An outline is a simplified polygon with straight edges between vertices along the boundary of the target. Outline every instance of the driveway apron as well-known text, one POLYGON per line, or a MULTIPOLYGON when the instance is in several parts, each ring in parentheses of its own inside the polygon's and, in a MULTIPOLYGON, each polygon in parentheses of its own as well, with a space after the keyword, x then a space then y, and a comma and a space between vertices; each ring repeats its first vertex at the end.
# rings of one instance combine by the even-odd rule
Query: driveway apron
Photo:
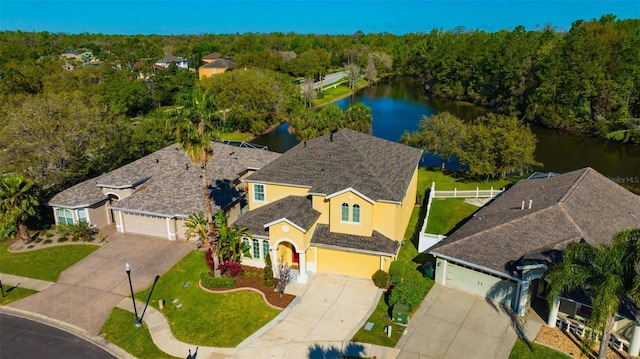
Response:
POLYGON ((183 241, 170 241, 165 239, 131 234, 114 233, 108 237, 108 244, 83 259, 63 272, 55 284, 41 292, 10 304, 10 307, 37 313, 77 326, 92 334, 97 334, 112 310, 123 298, 131 295, 124 263, 131 263, 131 276, 134 292, 145 289, 152 284, 156 275, 162 275, 194 248, 194 244, 183 241))
POLYGON ((530 341, 534 339, 542 324, 534 319, 524 322, 520 320, 513 320, 506 310, 492 303, 487 302, 484 298, 441 286, 436 284, 425 299, 410 321, 406 335, 401 338, 396 348, 402 349, 398 358, 453 358, 457 359, 472 358, 508 358, 517 337, 516 332, 516 326, 525 334, 530 341))

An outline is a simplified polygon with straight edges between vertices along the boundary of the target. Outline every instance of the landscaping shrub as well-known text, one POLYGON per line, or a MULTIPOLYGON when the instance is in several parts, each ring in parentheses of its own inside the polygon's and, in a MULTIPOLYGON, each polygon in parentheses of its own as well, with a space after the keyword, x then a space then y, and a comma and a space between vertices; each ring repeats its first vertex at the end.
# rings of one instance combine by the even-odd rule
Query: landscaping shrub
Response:
POLYGON ((213 277, 206 273, 202 273, 200 279, 202 284, 205 288, 214 289, 220 289, 233 288, 235 285, 235 279, 228 277, 213 277))
POLYGON ((372 275, 372 279, 375 285, 379 288, 386 288, 389 282, 390 276, 388 273, 382 270, 378 270, 372 275))
POLYGON ((410 279, 401 282, 394 285, 389 298, 389 305, 391 306, 397 303, 406 304, 410 312, 417 308, 428 292, 430 288, 429 284, 426 280, 410 279))
POLYGON ((65 236, 61 236, 63 237, 58 238, 57 242, 60 243, 61 243, 65 242, 69 240, 69 238, 65 236))
POLYGON ((42 243, 47 244, 53 243, 52 242, 52 240, 51 239, 47 239, 42 243))
POLYGON ((266 287, 272 287, 274 284, 273 275, 273 271, 271 257, 270 255, 267 255, 265 261, 265 265, 263 279, 264 277, 264 283, 266 287))
POLYGON ((222 263, 218 266, 218 268, 224 276, 225 275, 230 275, 231 277, 235 277, 242 273, 243 269, 241 265, 237 262, 231 261, 227 261, 222 263))

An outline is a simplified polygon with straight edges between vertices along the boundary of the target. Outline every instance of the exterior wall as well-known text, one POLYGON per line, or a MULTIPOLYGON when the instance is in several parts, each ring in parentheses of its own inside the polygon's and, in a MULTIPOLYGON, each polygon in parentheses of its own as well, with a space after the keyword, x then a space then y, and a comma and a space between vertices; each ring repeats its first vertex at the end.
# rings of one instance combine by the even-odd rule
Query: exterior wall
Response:
POLYGON ((349 191, 330 199, 329 209, 330 231, 336 233, 342 233, 363 236, 371 236, 373 228, 373 205, 355 193, 349 191), (360 222, 356 223, 352 221, 353 207, 356 203, 360 206, 360 222), (346 202, 349 206, 349 221, 342 221, 342 204, 346 202))
POLYGON ((267 184, 263 184, 265 188, 265 201, 254 201, 254 183, 249 183, 248 194, 249 209, 253 210, 267 204, 272 203, 278 200, 288 196, 306 196, 308 193, 308 188, 297 187, 293 187, 281 185, 267 184))
POLYGON ((178 239, 182 239, 186 240, 186 236, 185 232, 187 231, 187 227, 185 225, 185 220, 183 219, 173 219, 172 221, 174 222, 176 237, 178 239))
POLYGON ((400 209, 397 213, 399 216, 396 221, 396 229, 395 235, 389 237, 397 240, 401 240, 403 239, 412 214, 414 208, 417 195, 418 173, 418 166, 416 166, 412 178, 408 187, 400 209))
POLYGON ((330 210, 329 212, 330 201, 326 200, 324 196, 314 195, 312 197, 312 208, 316 210, 322 214, 320 216, 316 223, 329 224, 329 216, 330 210))
POLYGON ((317 253, 317 247, 310 246, 305 253, 306 257, 306 267, 307 271, 313 272, 317 272, 317 259, 316 261, 317 253))
POLYGON ((322 248, 317 248, 317 266, 318 272, 325 272, 353 276, 364 278, 370 278, 380 267, 380 256, 358 253, 322 248))
POLYGON ((284 263, 291 265, 292 263, 292 254, 293 250, 295 250, 291 244, 287 242, 281 242, 277 247, 277 256, 276 261, 274 261, 273 265, 276 266, 278 261, 282 259, 284 263))
POLYGON ((202 68, 199 68, 199 80, 216 75, 226 72, 227 68, 212 68, 208 67, 204 68, 200 67, 202 68))
POLYGON ((109 225, 109 211, 107 207, 108 202, 101 202, 103 203, 96 204, 88 208, 88 213, 91 224, 96 225, 99 229, 109 225))
POLYGON ((373 219, 374 229, 389 238, 395 240, 402 240, 404 236, 404 229, 402 230, 402 234, 398 237, 399 228, 403 226, 399 223, 399 218, 401 215, 401 206, 397 204, 382 202, 376 202, 374 208, 373 219))
POLYGON ((308 240, 304 238, 306 234, 301 231, 293 226, 285 222, 281 222, 276 224, 269 227, 269 238, 270 246, 273 248, 279 240, 284 239, 290 242, 293 242, 298 249, 302 249, 307 248, 308 244, 308 240))

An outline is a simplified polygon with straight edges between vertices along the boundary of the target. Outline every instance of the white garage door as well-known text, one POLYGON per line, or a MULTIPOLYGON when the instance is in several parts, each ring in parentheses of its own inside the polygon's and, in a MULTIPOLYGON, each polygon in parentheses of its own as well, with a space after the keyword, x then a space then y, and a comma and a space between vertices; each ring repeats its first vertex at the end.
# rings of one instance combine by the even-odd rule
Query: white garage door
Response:
POLYGON ((123 213, 124 229, 125 233, 131 233, 142 234, 152 236, 162 237, 166 239, 168 238, 167 226, 165 218, 147 216, 123 213))
POLYGON ((483 273, 448 262, 446 266, 446 286, 475 294, 479 296, 486 297, 496 302, 511 306, 516 292, 516 286, 515 282, 508 281, 495 276, 483 273))

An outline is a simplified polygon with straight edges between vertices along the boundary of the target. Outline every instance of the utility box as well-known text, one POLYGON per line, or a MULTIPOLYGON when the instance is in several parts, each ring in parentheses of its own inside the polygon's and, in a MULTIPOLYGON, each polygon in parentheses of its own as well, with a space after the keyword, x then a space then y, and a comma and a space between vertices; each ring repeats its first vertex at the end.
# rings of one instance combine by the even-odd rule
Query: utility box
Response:
POLYGON ((423 271, 424 277, 427 277, 431 279, 434 279, 434 266, 432 262, 426 262, 423 266, 423 271))
POLYGON ((397 303, 393 306, 392 313, 392 317, 393 323, 397 324, 406 325, 408 324, 408 308, 406 305, 397 303))

